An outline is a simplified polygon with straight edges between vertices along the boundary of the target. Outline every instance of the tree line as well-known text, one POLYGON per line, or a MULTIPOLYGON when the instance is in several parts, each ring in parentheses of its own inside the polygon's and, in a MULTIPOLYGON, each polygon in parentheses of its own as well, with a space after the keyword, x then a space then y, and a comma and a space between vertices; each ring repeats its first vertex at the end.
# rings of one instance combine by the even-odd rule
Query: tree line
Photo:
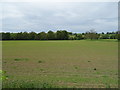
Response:
POLYGON ((103 33, 105 32, 99 33, 98 34, 95 30, 91 30, 84 33, 75 33, 69 32, 65 30, 58 30, 57 32, 49 31, 47 33, 45 32, 35 33, 37 32, 20 32, 16 33, 4 32, 0 33, 2 36, 2 40, 76 40, 89 39, 93 40, 94 39, 119 39, 120 41, 120 36, 118 31, 116 32, 111 32, 103 33))

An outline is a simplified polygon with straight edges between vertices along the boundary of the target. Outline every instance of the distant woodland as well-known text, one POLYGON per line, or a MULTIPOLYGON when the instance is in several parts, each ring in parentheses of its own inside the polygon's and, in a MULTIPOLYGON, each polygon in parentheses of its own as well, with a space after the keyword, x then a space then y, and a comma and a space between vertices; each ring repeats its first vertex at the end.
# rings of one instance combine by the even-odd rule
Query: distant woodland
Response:
POLYGON ((66 30, 59 30, 55 32, 51 31, 46 32, 48 33, 44 32, 37 33, 35 32, 20 32, 16 33, 4 32, 0 33, 2 36, 2 40, 76 40, 89 39, 93 40, 94 39, 116 39, 120 40, 120 36, 118 31, 114 32, 110 32, 104 33, 105 32, 99 33, 98 34, 95 30, 91 30, 84 33, 75 33, 69 32, 66 30))

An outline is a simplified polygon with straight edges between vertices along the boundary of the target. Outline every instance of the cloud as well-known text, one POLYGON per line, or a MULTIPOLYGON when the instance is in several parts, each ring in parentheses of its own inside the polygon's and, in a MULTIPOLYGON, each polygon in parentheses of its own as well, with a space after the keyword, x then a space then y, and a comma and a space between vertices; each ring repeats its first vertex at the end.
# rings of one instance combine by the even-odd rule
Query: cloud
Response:
POLYGON ((23 17, 25 15, 22 13, 21 12, 17 7, 17 6, 9 4, 8 2, 7 4, 3 4, 2 9, 3 9, 2 13, 3 15, 2 16, 3 20, 5 18, 9 18, 7 19, 12 18, 16 18, 23 17))
POLYGON ((87 31, 92 28, 95 28, 97 32, 109 31, 113 31, 117 30, 117 12, 118 8, 117 7, 117 3, 113 2, 110 3, 106 2, 101 3, 93 2, 89 2, 85 3, 81 2, 59 2, 47 3, 43 2, 41 3, 3 3, 3 18, 2 16, 3 24, 3 30, 6 31, 16 32, 25 31, 33 31, 37 32, 44 31, 53 30, 53 31, 65 29, 69 31, 76 32, 83 32, 87 31))
POLYGON ((1 2, 118 2, 120 0, 1 0, 1 2))

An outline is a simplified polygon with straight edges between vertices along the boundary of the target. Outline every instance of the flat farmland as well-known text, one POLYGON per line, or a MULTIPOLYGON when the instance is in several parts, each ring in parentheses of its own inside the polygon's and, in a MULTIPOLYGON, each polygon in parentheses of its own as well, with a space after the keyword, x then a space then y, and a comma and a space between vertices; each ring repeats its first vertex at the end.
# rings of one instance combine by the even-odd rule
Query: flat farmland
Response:
POLYGON ((3 88, 34 88, 56 88, 54 87, 63 88, 117 88, 118 86, 118 44, 117 40, 66 40, 56 41, 58 40, 48 41, 27 41, 23 40, 25 41, 2 41, 2 68, 4 72, 5 70, 5 75, 8 79, 3 80, 3 88))

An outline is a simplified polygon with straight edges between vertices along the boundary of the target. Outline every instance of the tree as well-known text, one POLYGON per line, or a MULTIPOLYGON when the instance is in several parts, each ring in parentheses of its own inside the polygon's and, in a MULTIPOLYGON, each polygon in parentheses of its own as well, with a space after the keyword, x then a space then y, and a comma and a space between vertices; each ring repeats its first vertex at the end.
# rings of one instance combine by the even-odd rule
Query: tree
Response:
POLYGON ((31 40, 35 40, 36 34, 35 32, 30 32, 29 35, 29 39, 31 40))
POLYGON ((82 35, 85 35, 85 33, 82 33, 82 35))
POLYGON ((110 34, 110 32, 105 33, 108 34, 110 34))
POLYGON ((0 32, 0 40, 2 40, 2 32, 0 32))
POLYGON ((65 30, 61 31, 63 30, 58 31, 56 32, 56 36, 57 40, 68 40, 69 36, 68 32, 65 30))
POLYGON ((0 34, 2 38, 2 40, 57 40, 55 39, 60 40, 69 40, 67 39, 71 40, 75 40, 88 39, 92 39, 90 40, 95 39, 116 39, 120 40, 120 31, 114 32, 109 32, 105 33, 103 32, 98 34, 93 28, 92 30, 88 31, 85 33, 76 33, 68 32, 65 30, 58 30, 56 33, 52 31, 48 31, 48 33, 43 32, 37 33, 33 32, 27 33, 29 32, 24 32, 12 33, 8 32, 4 33, 6 32, 1 32, 0 34))
POLYGON ((68 37, 69 40, 74 40, 74 36, 73 35, 69 35, 69 39, 68 37))
POLYGON ((69 36, 70 35, 74 34, 72 32, 68 32, 69 36))
POLYGON ((40 40, 40 33, 38 33, 37 35, 36 33, 35 40, 40 40))
POLYGON ((62 38, 62 31, 57 31, 56 34, 56 38, 57 40, 61 40, 62 38))
POLYGON ((23 32, 22 35, 22 39, 25 40, 29 40, 30 36, 29 38, 29 33, 25 32, 23 32))
POLYGON ((10 40, 10 33, 8 32, 4 33, 2 33, 2 40, 10 40))
POLYGON ((10 39, 12 40, 16 40, 17 33, 10 33, 10 39))
POLYGON ((104 34, 104 32, 101 33, 104 34))
POLYGON ((48 40, 55 40, 55 33, 52 31, 48 31, 47 36, 48 40))
POLYGON ((63 35, 63 40, 68 40, 69 36, 68 32, 65 30, 62 31, 63 35))
POLYGON ((116 39, 116 34, 110 34, 110 39, 116 39))
POLYGON ((47 40, 47 34, 45 32, 41 32, 39 33, 40 39, 41 40, 47 40))
POLYGON ((97 33, 94 29, 90 29, 92 30, 86 32, 85 37, 87 39, 92 39, 90 40, 97 39, 99 38, 99 34, 97 34, 97 33))
POLYGON ((116 34, 116 40, 117 38, 120 42, 120 31, 117 31, 116 34))
POLYGON ((76 40, 80 40, 83 39, 82 34, 77 34, 76 36, 76 40))
POLYGON ((109 37, 110 39, 109 34, 102 34, 101 36, 100 34, 100 39, 109 39, 109 37))
POLYGON ((21 31, 20 33, 17 33, 16 36, 16 40, 23 40, 23 36, 21 31))

